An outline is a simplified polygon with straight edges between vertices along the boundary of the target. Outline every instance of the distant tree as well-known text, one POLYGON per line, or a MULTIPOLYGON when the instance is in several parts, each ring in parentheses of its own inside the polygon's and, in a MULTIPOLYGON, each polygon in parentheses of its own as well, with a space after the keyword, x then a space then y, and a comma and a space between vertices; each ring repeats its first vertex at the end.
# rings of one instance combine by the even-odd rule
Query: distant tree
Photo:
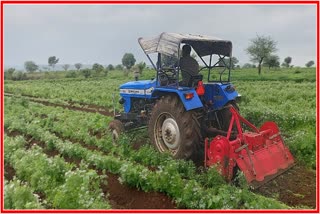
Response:
POLYGON ((231 61, 230 63, 230 58, 224 58, 222 63, 222 61, 219 62, 220 67, 221 66, 224 66, 224 63, 228 68, 230 64, 231 68, 231 69, 235 69, 236 65, 240 62, 239 61, 236 57, 231 57, 231 61))
POLYGON ((111 64, 110 63, 107 67, 108 70, 114 70, 114 66, 111 64))
POLYGON ((122 59, 122 63, 124 67, 125 66, 126 68, 130 70, 131 67, 135 64, 136 60, 134 57, 135 56, 131 53, 125 53, 122 59))
POLYGON ((15 72, 15 68, 10 68, 7 70, 9 79, 12 79, 13 73, 15 72))
POLYGON ((244 68, 255 68, 255 65, 254 64, 246 63, 241 67, 244 68))
POLYGON ((270 56, 271 54, 277 50, 276 45, 276 41, 274 41, 271 37, 261 36, 257 35, 257 37, 251 40, 250 43, 249 47, 246 50, 246 51, 251 57, 251 59, 250 60, 255 63, 258 63, 258 73, 260 76, 261 72, 261 66, 264 60, 270 56))
POLYGON ((73 65, 75 66, 75 67, 78 71, 82 68, 82 64, 81 63, 77 63, 73 65))
POLYGON ((5 79, 8 80, 6 79, 12 80, 13 74, 15 72, 15 68, 8 68, 10 69, 6 69, 4 73, 4 79, 5 79))
POLYGON ((117 64, 119 65, 116 65, 115 69, 118 70, 123 70, 123 66, 121 64, 117 64))
POLYGON ((141 62, 137 64, 137 67, 140 74, 142 74, 143 71, 146 67, 146 63, 145 62, 141 62))
POLYGON ((290 65, 292 61, 292 57, 289 56, 285 58, 283 64, 282 62, 283 67, 288 67, 286 68, 290 67, 290 65))
POLYGON ((92 69, 94 72, 95 70, 95 72, 98 76, 102 71, 103 73, 104 68, 103 65, 97 63, 93 64, 92 69))
POLYGON ((310 62, 306 63, 306 67, 308 67, 308 68, 313 66, 314 65, 314 61, 310 60, 312 61, 308 61, 310 62))
POLYGON ((14 73, 15 69, 16 68, 9 68, 7 71, 8 73, 12 75, 14 73))
POLYGON ((56 58, 56 56, 51 56, 48 58, 48 62, 49 66, 51 66, 54 70, 54 66, 58 63, 59 59, 60 58, 56 58))
POLYGON ((235 57, 231 57, 231 69, 235 69, 236 66, 239 62, 239 60, 235 57))
POLYGON ((267 57, 264 63, 265 66, 269 66, 268 67, 270 71, 270 68, 275 68, 280 67, 280 60, 279 56, 275 55, 269 55, 271 56, 267 57))
POLYGON ((84 69, 82 70, 81 71, 81 72, 85 78, 87 78, 91 76, 91 69, 84 69))
POLYGON ((66 71, 70 68, 70 65, 69 64, 65 64, 61 67, 66 71))
POLYGON ((26 61, 24 64, 24 66, 26 71, 31 73, 37 70, 38 69, 38 65, 37 65, 32 61, 26 61))

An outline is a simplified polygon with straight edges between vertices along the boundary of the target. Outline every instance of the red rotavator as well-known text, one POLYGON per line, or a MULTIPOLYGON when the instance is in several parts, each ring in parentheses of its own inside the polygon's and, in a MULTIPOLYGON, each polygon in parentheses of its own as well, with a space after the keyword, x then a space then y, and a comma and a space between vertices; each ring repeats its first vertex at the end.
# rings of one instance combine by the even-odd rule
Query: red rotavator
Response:
POLYGON ((208 137, 205 142, 205 165, 209 167, 215 165, 223 176, 230 181, 234 174, 234 169, 236 164, 244 174, 246 179, 253 187, 257 187, 280 174, 294 165, 294 160, 292 155, 287 147, 284 143, 277 125, 273 122, 265 122, 259 129, 241 116, 238 111, 231 106, 229 109, 232 115, 228 131, 227 136, 218 135, 209 143, 208 137), (245 124, 251 131, 244 132, 241 124, 245 124))

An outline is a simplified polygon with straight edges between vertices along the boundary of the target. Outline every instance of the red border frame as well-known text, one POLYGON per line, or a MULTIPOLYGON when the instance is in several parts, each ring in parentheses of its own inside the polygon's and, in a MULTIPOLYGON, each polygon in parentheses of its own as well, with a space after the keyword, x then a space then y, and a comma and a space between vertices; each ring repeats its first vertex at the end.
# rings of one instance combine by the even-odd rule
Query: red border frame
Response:
MULTIPOLYGON (((115 0, 105 1, 71 0, 53 0, 45 1, 41 0, 37 1, 33 0, 19 1, 14 1, 1 1, 1 70, 1 103, 0 107, 1 115, 1 178, 5 177, 4 176, 4 101, 4 71, 4 54, 3 41, 4 35, 3 30, 4 20, 4 5, 7 4, 151 4, 186 4, 190 5, 195 4, 312 4, 316 5, 317 22, 316 23, 317 28, 316 35, 317 46, 316 67, 316 115, 317 119, 316 126, 316 149, 317 153, 316 158, 316 182, 317 180, 316 186, 317 190, 316 195, 316 209, 308 210, 232 210, 183 210, 179 209, 175 210, 154 210, 150 209, 140 210, 4 210, 4 197, 1 197, 1 213, 130 213, 196 213, 194 212, 201 213, 319 213, 319 130, 320 132, 319 123, 319 64, 320 66, 319 57, 319 1, 283 1, 285 0, 278 1, 266 0, 262 1, 248 0, 241 0, 237 1, 233 0, 228 1, 218 0, 198 0, 200 1, 192 0, 157 0, 153 1, 149 0, 129 0, 117 1, 115 0)), ((4 196, 4 183, 2 179, 1 180, 1 196, 4 196)))

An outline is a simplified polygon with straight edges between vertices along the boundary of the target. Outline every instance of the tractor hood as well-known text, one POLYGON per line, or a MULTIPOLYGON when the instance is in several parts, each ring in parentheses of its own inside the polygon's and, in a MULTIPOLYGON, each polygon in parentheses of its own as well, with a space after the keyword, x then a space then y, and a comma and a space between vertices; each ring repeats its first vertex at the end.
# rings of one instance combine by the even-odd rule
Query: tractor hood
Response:
POLYGON ((122 101, 124 105, 124 109, 127 113, 130 111, 132 103, 131 104, 132 100, 131 98, 142 98, 147 99, 151 98, 154 89, 156 85, 156 80, 144 80, 140 81, 133 81, 125 83, 120 86, 120 94, 122 101))
POLYGON ((121 89, 148 89, 155 86, 156 81, 154 80, 142 80, 140 81, 134 81, 128 82, 126 83, 121 85, 120 88, 121 89))

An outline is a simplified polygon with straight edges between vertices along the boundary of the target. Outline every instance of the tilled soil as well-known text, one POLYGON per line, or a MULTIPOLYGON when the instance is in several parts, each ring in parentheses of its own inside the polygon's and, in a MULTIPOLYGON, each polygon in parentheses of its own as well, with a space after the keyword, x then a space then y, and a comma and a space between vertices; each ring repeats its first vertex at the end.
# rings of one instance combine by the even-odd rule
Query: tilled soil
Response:
POLYGON ((169 197, 162 193, 152 192, 147 193, 121 184, 118 179, 118 176, 107 172, 107 180, 108 182, 107 191, 110 195, 109 196, 109 200, 111 205, 113 209, 175 209, 176 206, 169 197))
MULTIPOLYGON (((65 108, 70 110, 81 111, 85 112, 98 113, 107 116, 113 116, 113 113, 103 107, 98 106, 94 105, 89 105, 88 108, 84 107, 80 107, 73 105, 75 104, 70 103, 70 105, 67 105, 49 102, 50 101, 40 100, 38 98, 31 96, 23 95, 23 97, 28 99, 28 100, 33 102, 40 103, 47 106, 60 107, 65 108)), ((5 96, 12 97, 16 96, 13 94, 5 93, 5 96)))
POLYGON ((295 166, 276 178, 265 184, 256 190, 254 191, 265 196, 274 198, 290 206, 306 206, 312 208, 316 208, 316 175, 315 171, 309 170, 301 166, 297 165, 295 166))
POLYGON ((13 180, 13 178, 15 175, 15 171, 13 167, 6 163, 5 162, 4 169, 4 175, 5 179, 9 181, 12 180, 13 180))

